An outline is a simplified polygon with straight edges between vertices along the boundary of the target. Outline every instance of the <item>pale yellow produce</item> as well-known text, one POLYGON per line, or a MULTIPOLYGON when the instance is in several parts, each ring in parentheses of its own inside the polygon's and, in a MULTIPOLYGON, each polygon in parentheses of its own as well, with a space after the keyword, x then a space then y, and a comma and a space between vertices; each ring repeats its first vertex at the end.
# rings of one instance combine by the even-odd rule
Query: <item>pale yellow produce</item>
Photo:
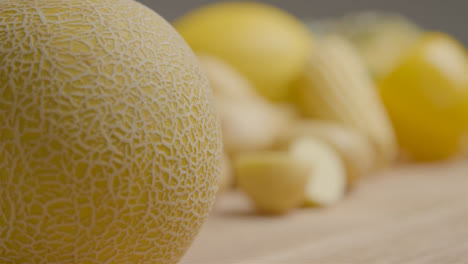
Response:
POLYGON ((349 14, 345 16, 328 21, 327 28, 329 33, 333 32, 347 38, 355 46, 374 77, 378 78, 389 73, 398 63, 409 48, 421 37, 423 30, 417 25, 402 15, 388 12, 368 11, 349 14))
POLYGON ((24 1, 2 0, 0 4, 0 252, 0 263, 108 264, 115 263, 176 263, 186 251, 212 208, 217 188, 222 150, 220 127, 216 116, 213 97, 206 78, 201 72, 195 56, 181 37, 165 20, 148 8, 134 1, 126 0, 106 1, 54 0, 24 1))
POLYGON ((217 98, 218 109, 221 119, 221 123, 223 134, 223 139, 225 150, 231 154, 242 152, 267 149, 274 145, 280 136, 282 127, 288 123, 288 119, 275 107, 266 102, 260 101, 234 101, 224 98, 217 98))
POLYGON ((205 74, 210 81, 210 85, 213 90, 215 97, 223 97, 234 101, 245 100, 257 100, 261 97, 255 90, 250 81, 229 64, 218 58, 207 54, 197 54, 198 59, 202 69, 205 74))
POLYGON ((251 152, 240 155, 235 159, 235 163, 236 180, 240 188, 251 198, 258 210, 264 213, 275 214, 282 214, 287 212, 302 205, 304 201, 304 189, 309 179, 308 168, 306 164, 302 163, 295 159, 287 152, 271 152, 251 152))
POLYGON ((251 2, 223 2, 206 6, 192 11, 174 22, 176 28, 195 51, 206 53, 219 57, 229 63, 249 79, 260 94, 272 100, 277 101, 289 99, 291 83, 298 78, 306 62, 307 57, 311 49, 311 35, 306 26, 297 19, 284 11, 268 5, 251 2))
POLYGON ((234 182, 234 179, 233 170, 230 157, 225 153, 223 153, 221 164, 221 172, 219 177, 219 181, 218 196, 233 186, 234 182))
POLYGON ((461 145, 461 149, 462 155, 467 158, 468 158, 468 132, 462 136, 461 143, 460 143, 461 145))
POLYGON ((308 172, 309 178, 305 190, 305 205, 329 206, 334 204, 341 200, 345 194, 347 182, 345 163, 338 153, 333 147, 324 141, 315 137, 308 136, 295 139, 289 146, 289 152, 293 159, 308 166, 308 172))
POLYGON ((417 42, 421 36, 423 31, 418 27, 402 17, 400 18, 394 17, 396 18, 381 21, 380 23, 370 23, 367 25, 375 25, 368 29, 370 32, 365 36, 360 36, 365 40, 359 41, 355 39, 355 44, 371 72, 375 78, 379 78, 391 72, 395 66, 399 63, 403 56, 413 44, 417 42))
POLYGON ((344 161, 346 166, 348 184, 352 185, 365 176, 372 172, 376 165, 376 150, 368 138, 353 128, 335 122, 312 120, 298 120, 285 129, 279 144, 284 145, 289 144, 298 138, 310 136, 322 140, 333 147, 340 155, 344 161))
POLYGON ((410 50, 390 74, 383 76, 378 82, 380 94, 394 126, 399 144, 403 152, 414 161, 438 161, 450 158, 459 154, 461 141, 464 134, 468 132, 468 50, 454 38, 446 34, 438 32, 427 32, 410 50))
POLYGON ((253 100, 237 101, 226 98, 217 98, 216 101, 218 110, 221 120, 223 135, 224 148, 230 154, 235 154, 241 152, 261 150, 265 150, 271 148, 277 141, 281 134, 281 129, 289 124, 289 112, 282 112, 282 109, 262 100, 253 100))
MULTIPOLYGON (((301 114, 300 111, 295 103, 276 103, 275 105, 278 110, 280 113, 281 117, 286 118, 288 121, 288 125, 297 120, 301 118, 301 114)), ((287 128, 287 126, 286 126, 282 128, 287 128)))
POLYGON ((393 128, 376 88, 357 52, 353 48, 349 42, 337 36, 327 36, 316 43, 314 52, 310 58, 302 79, 297 83, 296 100, 304 115, 312 118, 338 122, 355 129, 367 136, 377 148, 378 163, 382 166, 391 163, 397 155, 397 145, 393 128))
POLYGON ((204 72, 208 78, 211 86, 214 92, 217 108, 221 121, 223 133, 223 141, 226 152, 231 155, 240 152, 268 149, 275 143, 279 136, 281 128, 295 115, 294 109, 290 106, 286 105, 275 105, 269 102, 258 94, 247 79, 227 63, 220 59, 206 54, 200 55, 199 53, 198 57, 204 72))

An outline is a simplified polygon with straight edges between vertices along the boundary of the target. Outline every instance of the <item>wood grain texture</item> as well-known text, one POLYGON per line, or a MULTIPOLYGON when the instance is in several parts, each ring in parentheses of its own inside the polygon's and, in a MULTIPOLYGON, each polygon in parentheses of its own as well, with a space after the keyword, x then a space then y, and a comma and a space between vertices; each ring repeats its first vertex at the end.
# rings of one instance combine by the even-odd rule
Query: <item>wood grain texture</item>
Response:
POLYGON ((424 263, 468 263, 468 161, 447 163, 402 166, 368 179, 350 193, 345 200, 332 208, 320 209, 307 208, 298 210, 288 215, 276 217, 257 215, 245 196, 239 192, 225 193, 219 200, 213 213, 181 264, 273 264, 288 263, 295 264, 318 263, 376 263, 380 264, 401 263, 415 264, 424 263))

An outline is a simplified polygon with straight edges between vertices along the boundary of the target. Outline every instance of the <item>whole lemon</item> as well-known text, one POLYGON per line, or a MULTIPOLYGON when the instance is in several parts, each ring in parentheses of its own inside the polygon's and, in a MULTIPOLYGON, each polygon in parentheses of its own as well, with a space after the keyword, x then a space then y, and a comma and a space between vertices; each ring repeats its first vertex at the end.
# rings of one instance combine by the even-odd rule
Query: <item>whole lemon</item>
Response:
POLYGON ((0 257, 0 263, 52 263, 56 264, 85 263, 176 263, 187 250, 213 205, 220 168, 221 151, 220 130, 208 81, 201 73, 196 59, 189 47, 171 26, 156 13, 132 0, 114 0, 22 1, 6 0, 0 2, 0 257))
POLYGON ((427 33, 409 49, 407 53, 395 68, 388 74, 382 77, 379 81, 381 95, 393 122, 400 145, 413 159, 423 161, 444 159, 454 155, 459 151, 463 135, 468 132, 468 54, 465 48, 457 41, 446 34, 430 32, 427 33))
POLYGON ((311 35, 306 26, 289 14, 281 10, 264 4, 244 2, 227 2, 209 5, 193 11, 174 22, 176 28, 195 51, 208 53, 224 60, 229 63, 253 82, 259 93, 272 100, 279 101, 288 99, 290 95, 290 84, 297 79, 303 70, 309 52, 311 48, 311 35))

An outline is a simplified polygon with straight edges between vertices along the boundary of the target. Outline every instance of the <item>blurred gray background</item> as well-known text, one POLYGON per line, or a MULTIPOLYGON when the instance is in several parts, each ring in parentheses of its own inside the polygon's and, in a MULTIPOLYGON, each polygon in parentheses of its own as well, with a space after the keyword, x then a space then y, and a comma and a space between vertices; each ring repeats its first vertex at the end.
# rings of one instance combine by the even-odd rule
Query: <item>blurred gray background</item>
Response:
MULTIPOLYGON (((468 45, 468 0, 314 0, 310 1, 302 0, 265 0, 260 2, 268 3, 286 10, 300 18, 323 18, 331 16, 340 16, 350 12, 366 10, 381 10, 401 13, 417 23, 427 29, 447 32, 451 34, 468 45)), ((168 20, 171 21, 188 11, 205 4, 221 1, 205 0, 138 0, 153 9, 168 20)))

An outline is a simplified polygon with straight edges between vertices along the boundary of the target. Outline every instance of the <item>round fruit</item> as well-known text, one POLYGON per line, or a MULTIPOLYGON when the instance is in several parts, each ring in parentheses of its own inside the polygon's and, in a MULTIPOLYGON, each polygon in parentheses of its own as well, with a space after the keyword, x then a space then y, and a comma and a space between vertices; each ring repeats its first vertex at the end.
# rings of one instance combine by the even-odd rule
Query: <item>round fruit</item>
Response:
POLYGON ((382 97, 394 124, 400 144, 415 160, 436 160, 446 158, 456 153, 459 149, 462 135, 467 132, 468 122, 468 54, 462 45, 452 38, 442 33, 428 33, 413 47, 392 72, 379 81, 382 97))
POLYGON ((299 76, 305 64, 308 53, 311 48, 311 36, 306 26, 290 15, 276 8, 258 3, 236 2, 215 4, 193 11, 175 22, 175 26, 192 48, 198 52, 205 52, 218 57, 232 65, 253 82, 259 93, 272 100, 284 100, 288 98, 290 85, 299 76))
POLYGON ((132 0, 102 1, 11 1, 0 1, 0 121, 0 263, 176 263, 188 248, 214 203, 221 156, 220 128, 217 120, 211 91, 190 48, 169 24, 153 11, 132 0))

